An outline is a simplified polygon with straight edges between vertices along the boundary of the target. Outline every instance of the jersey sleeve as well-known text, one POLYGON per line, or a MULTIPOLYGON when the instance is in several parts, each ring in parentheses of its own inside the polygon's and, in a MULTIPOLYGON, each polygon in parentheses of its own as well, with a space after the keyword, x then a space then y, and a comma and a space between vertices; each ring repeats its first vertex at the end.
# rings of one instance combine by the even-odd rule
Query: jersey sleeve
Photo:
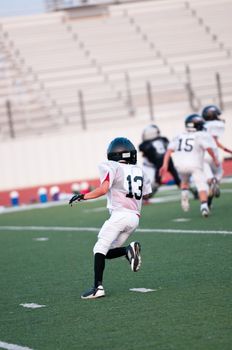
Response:
POLYGON ((152 193, 152 188, 150 180, 146 174, 147 173, 143 172, 143 195, 147 195, 152 193))
POLYGON ((206 125, 207 130, 211 136, 218 137, 218 138, 224 134, 225 128, 225 123, 223 121, 219 121, 217 120, 215 121, 207 122, 206 125))
POLYGON ((197 139, 198 143, 205 149, 209 148, 216 149, 217 147, 215 142, 212 136, 207 132, 206 132, 202 131, 204 132, 199 132, 197 136, 198 136, 197 139))
POLYGON ((167 147, 168 150, 173 150, 175 151, 178 147, 178 143, 179 137, 177 136, 173 138, 169 143, 167 147))
POLYGON ((114 179, 115 177, 116 171, 116 167, 111 164, 113 162, 107 161, 105 162, 103 162, 99 165, 100 181, 102 183, 106 180, 110 181, 109 182, 109 187, 111 187, 114 179))

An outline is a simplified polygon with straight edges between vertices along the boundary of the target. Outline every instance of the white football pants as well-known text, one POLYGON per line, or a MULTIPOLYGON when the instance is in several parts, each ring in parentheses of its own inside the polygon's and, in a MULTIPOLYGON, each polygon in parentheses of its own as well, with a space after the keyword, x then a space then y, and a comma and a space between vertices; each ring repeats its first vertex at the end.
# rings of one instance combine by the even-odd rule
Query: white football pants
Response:
POLYGON ((110 217, 103 225, 98 235, 98 239, 93 249, 93 254, 100 253, 106 255, 109 250, 110 249, 122 246, 128 238, 135 230, 139 224, 139 216, 135 213, 124 211, 113 211, 110 217))

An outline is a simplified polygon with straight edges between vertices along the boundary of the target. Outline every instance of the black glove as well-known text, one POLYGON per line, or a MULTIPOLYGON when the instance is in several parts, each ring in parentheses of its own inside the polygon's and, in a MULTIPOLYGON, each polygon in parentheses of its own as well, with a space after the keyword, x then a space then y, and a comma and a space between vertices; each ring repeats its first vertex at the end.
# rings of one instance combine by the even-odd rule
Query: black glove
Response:
POLYGON ((69 199, 69 204, 72 206, 73 203, 75 202, 84 200, 84 194, 75 194, 75 196, 74 194, 70 200, 69 199))

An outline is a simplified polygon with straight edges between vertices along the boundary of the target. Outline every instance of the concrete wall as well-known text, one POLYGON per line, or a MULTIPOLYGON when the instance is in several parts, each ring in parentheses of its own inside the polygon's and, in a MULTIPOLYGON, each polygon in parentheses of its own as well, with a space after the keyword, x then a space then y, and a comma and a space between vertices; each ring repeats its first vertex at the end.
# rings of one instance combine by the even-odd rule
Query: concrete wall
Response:
MULTIPOLYGON (((98 127, 94 130, 83 132, 73 130, 69 133, 38 137, 11 140, 0 143, 0 158, 1 162, 0 181, 0 191, 15 189, 47 184, 67 182, 77 180, 93 179, 98 178, 98 165, 106 156, 106 150, 109 143, 114 137, 123 136, 128 137, 137 147, 141 140, 142 129, 150 123, 148 122, 132 120, 129 122, 122 123, 120 127, 113 127, 109 125, 98 127)), ((184 127, 183 118, 162 119, 155 121, 161 130, 162 134, 170 138, 182 131, 184 127)), ((226 131, 224 136, 221 140, 228 147, 232 148, 232 117, 225 113, 226 125, 226 131)), ((141 162, 141 158, 139 154, 139 162, 141 162)), ((224 152, 224 156, 227 156, 224 152)))

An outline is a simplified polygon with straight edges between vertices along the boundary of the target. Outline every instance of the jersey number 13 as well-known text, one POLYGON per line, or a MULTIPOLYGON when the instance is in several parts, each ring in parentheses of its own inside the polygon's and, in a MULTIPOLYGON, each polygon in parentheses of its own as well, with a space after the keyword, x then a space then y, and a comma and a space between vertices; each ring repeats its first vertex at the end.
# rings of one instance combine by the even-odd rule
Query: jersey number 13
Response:
POLYGON ((127 180, 128 188, 128 192, 126 195, 126 197, 133 198, 137 199, 135 200, 140 200, 142 196, 143 181, 143 177, 141 176, 136 176, 132 179, 131 175, 128 175, 126 179, 127 180))

